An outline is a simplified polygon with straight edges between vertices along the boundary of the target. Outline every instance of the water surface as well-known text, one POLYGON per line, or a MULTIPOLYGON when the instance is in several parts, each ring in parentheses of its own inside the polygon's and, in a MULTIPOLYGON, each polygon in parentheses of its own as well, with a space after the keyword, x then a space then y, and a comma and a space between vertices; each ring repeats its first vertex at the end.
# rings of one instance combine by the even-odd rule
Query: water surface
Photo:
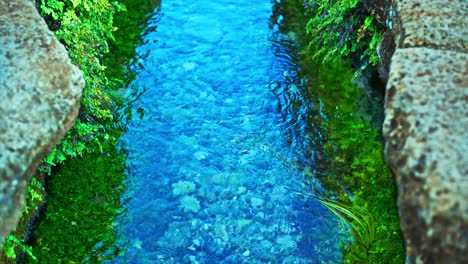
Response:
POLYGON ((306 160, 299 135, 305 136, 303 132, 290 133, 304 127, 307 117, 289 100, 295 87, 294 41, 291 34, 283 35, 275 28, 282 16, 272 15, 272 1, 230 0, 215 1, 199 0, 195 1, 163 1, 160 11, 155 13, 144 38, 144 44, 138 48, 138 75, 128 90, 128 100, 132 114, 121 144, 129 153, 127 189, 123 199, 124 212, 117 222, 121 240, 121 252, 113 263, 339 263, 341 256, 339 245, 340 224, 313 198, 297 194, 306 190, 302 182, 305 162, 313 166, 313 160, 306 160))

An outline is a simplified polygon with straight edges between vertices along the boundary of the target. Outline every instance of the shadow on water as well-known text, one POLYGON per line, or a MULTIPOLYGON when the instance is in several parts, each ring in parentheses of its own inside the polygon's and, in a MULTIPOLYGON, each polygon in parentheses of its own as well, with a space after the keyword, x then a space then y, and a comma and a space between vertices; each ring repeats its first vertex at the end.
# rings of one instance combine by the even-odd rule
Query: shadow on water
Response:
MULTIPOLYGON (((299 88, 307 81, 300 78, 298 72, 295 36, 293 32, 285 34, 280 31, 282 16, 269 0, 254 4, 247 0, 237 1, 228 0, 215 2, 202 0, 181 4, 176 1, 163 2, 159 11, 153 14, 132 66, 136 76, 127 89, 127 105, 120 111, 127 117, 126 132, 121 139, 121 147, 128 152, 126 190, 122 198, 124 209, 116 224, 120 238, 120 252, 112 263, 335 263, 341 262, 340 240, 346 236, 346 229, 330 212, 311 196, 301 194, 311 190, 303 181, 317 165, 314 158, 320 150, 313 147, 320 141, 320 133, 311 120, 322 116, 319 105, 313 105, 304 98, 299 88), (311 130, 316 130, 316 139, 309 136, 311 130)), ((320 188, 320 184, 309 177, 312 188, 320 188)))

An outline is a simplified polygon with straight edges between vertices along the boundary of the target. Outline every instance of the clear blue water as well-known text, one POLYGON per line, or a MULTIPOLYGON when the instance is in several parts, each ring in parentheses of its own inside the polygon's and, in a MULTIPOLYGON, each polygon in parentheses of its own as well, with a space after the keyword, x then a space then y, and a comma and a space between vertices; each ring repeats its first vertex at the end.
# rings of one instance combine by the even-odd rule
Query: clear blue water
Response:
POLYGON ((327 210, 311 197, 298 194, 307 190, 302 180, 304 162, 313 165, 313 160, 304 159, 304 151, 314 151, 301 149, 304 133, 299 130, 307 125, 307 118, 295 104, 299 101, 289 96, 296 87, 293 34, 282 35, 271 22, 273 3, 269 0, 222 0, 218 1, 199 0, 195 1, 163 1, 160 11, 155 13, 144 37, 144 44, 137 49, 139 55, 137 76, 128 89, 128 103, 132 113, 120 145, 128 151, 126 192, 123 199, 124 211, 116 223, 121 239, 121 252, 112 263, 339 263, 341 259, 339 243, 342 226, 327 210))

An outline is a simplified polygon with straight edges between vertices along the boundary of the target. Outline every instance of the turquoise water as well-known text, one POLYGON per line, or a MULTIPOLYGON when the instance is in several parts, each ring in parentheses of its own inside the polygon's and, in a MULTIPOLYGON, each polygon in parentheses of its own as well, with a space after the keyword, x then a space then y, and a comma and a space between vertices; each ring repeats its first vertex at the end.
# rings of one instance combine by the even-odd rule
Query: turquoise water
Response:
POLYGON ((308 191, 310 187, 302 182, 304 166, 314 166, 310 149, 303 148, 306 137, 304 130, 307 126, 307 105, 294 92, 299 84, 294 63, 294 34, 280 34, 276 20, 281 22, 281 16, 273 15, 271 1, 232 0, 163 1, 159 12, 155 12, 144 37, 144 44, 138 47, 137 76, 128 89, 127 100, 132 114, 127 123, 127 132, 122 136, 121 146, 128 151, 126 192, 123 197, 124 210, 116 224, 120 237, 120 253, 112 263, 338 263, 342 260, 339 243, 341 225, 327 210, 311 197, 298 194, 308 191))

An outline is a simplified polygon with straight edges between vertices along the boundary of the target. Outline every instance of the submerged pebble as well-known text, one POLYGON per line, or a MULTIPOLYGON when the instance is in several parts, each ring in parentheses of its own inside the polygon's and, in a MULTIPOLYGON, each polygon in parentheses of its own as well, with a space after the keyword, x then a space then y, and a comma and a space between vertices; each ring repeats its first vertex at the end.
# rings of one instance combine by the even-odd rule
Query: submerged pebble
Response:
MULTIPOLYGON (((335 223, 321 224, 325 219, 317 216, 327 213, 324 208, 317 206, 317 211, 297 207, 306 199, 288 191, 301 187, 301 175, 285 129, 283 117, 278 108, 278 98, 268 86, 272 83, 282 85, 293 80, 295 66, 288 56, 280 56, 283 38, 280 32, 271 31, 269 26, 272 1, 228 0, 217 1, 199 0, 189 2, 169 1, 162 6, 163 16, 152 26, 158 30, 146 34, 147 44, 138 47, 139 54, 149 54, 142 62, 143 66, 132 85, 133 89, 142 89, 142 93, 132 91, 132 109, 147 108, 142 119, 134 117, 128 125, 128 130, 123 137, 128 153, 129 168, 125 212, 120 220, 122 237, 131 246, 123 250, 123 254, 115 259, 115 263, 278 263, 285 259, 293 263, 317 263, 319 252, 307 237, 316 236, 329 240, 339 226, 335 223)), ((340 243, 336 243, 335 249, 325 257, 329 260, 338 260, 340 243)))
POLYGON ((263 206, 265 202, 263 199, 255 197, 252 197, 250 201, 251 202, 251 206, 254 208, 259 208, 263 206))

